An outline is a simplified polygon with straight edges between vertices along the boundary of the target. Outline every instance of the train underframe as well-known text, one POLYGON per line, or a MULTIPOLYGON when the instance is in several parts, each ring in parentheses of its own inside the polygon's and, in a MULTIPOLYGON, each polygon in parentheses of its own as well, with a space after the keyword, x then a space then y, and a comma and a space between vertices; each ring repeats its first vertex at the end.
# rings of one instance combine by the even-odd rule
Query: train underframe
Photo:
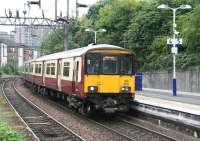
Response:
POLYGON ((92 93, 93 94, 87 94, 87 98, 85 99, 81 99, 75 95, 70 95, 64 94, 58 91, 47 88, 25 80, 25 84, 35 92, 40 94, 42 95, 46 95, 60 99, 67 102, 68 107, 69 107, 74 109, 81 113, 86 114, 90 114, 94 112, 95 111, 102 111, 106 113, 125 112, 127 112, 130 108, 130 101, 133 100, 132 94, 130 93, 126 94, 122 93, 110 94, 99 94, 101 93, 96 94, 92 93))
POLYGON ((102 110, 107 113, 122 112, 127 112, 130 108, 130 101, 132 100, 132 96, 131 94, 115 93, 103 94, 97 93, 99 94, 88 94, 88 101, 89 101, 95 105, 95 109, 100 110, 102 110))

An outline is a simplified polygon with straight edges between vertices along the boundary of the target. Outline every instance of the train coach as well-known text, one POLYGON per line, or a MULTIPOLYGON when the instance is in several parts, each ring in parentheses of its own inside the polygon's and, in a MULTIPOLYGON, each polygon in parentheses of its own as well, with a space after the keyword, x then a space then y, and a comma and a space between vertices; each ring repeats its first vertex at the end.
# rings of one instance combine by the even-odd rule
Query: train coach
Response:
POLYGON ((46 94, 59 97, 66 101, 70 107, 72 107, 83 113, 90 113, 94 110, 102 110, 105 112, 123 112, 129 110, 129 105, 130 101, 134 99, 135 95, 135 84, 134 69, 135 71, 134 62, 134 55, 126 49, 119 47, 111 45, 103 44, 98 45, 92 45, 85 47, 61 52, 48 55, 35 59, 25 62, 23 70, 22 77, 25 81, 27 83, 37 92, 45 95, 46 94))

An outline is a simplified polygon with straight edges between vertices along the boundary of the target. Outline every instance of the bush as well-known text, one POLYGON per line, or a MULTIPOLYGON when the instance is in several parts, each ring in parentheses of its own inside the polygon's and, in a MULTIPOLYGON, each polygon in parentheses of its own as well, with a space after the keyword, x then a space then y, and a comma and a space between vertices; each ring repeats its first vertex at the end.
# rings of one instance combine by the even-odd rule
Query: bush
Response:
POLYGON ((4 123, 1 123, 0 121, 0 140, 3 141, 22 141, 24 137, 23 136, 19 134, 15 131, 11 129, 4 123))
POLYGON ((2 73, 4 73, 8 75, 18 75, 19 73, 19 71, 16 65, 16 64, 15 60, 9 60, 7 64, 4 65, 1 69, 2 69, 2 73))

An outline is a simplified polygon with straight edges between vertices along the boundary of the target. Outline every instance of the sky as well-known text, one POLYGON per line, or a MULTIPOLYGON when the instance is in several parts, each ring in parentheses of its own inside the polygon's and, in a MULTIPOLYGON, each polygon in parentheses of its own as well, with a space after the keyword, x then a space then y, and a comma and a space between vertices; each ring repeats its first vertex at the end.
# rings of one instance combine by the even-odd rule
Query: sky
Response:
MULTIPOLYGON (((42 9, 44 10, 45 16, 46 17, 55 19, 55 0, 41 0, 41 9, 36 5, 32 5, 30 9, 26 4, 27 4, 27 1, 39 1, 37 0, 0 0, 1 1, 0 8, 0 16, 5 16, 5 10, 7 11, 10 9, 14 14, 17 8, 18 9, 21 16, 23 15, 23 10, 26 9, 26 12, 27 10, 29 16, 33 17, 37 16, 38 17, 42 17, 42 9)), ((60 15, 60 11, 63 14, 61 15, 66 16, 67 2, 67 0, 57 0, 58 6, 57 15, 60 15)), ((76 0, 69 0, 70 6, 69 10, 70 14, 70 16, 75 16, 75 6, 76 0)), ((99 0, 78 0, 78 3, 84 4, 91 5, 97 2, 99 0)), ((15 28, 6 26, 0 26, 0 31, 4 31, 8 32, 13 30, 15 28)), ((79 8, 79 16, 83 15, 87 13, 88 8, 79 8)))

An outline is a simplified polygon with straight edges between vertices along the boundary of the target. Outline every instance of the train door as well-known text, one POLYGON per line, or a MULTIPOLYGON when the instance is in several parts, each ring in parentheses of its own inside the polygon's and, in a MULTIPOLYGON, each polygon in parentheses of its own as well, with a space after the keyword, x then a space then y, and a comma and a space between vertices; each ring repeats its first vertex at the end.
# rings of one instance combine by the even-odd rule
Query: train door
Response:
POLYGON ((46 69, 46 65, 45 61, 43 61, 42 66, 42 82, 45 87, 45 81, 46 69))
POLYGON ((57 67, 57 88, 60 92, 61 90, 61 72, 62 64, 62 60, 58 60, 57 67))
POLYGON ((45 87, 45 62, 43 60, 42 65, 42 83, 45 87))
POLYGON ((80 87, 81 83, 80 85, 81 81, 81 57, 76 57, 74 61, 75 63, 74 62, 75 66, 74 64, 73 79, 73 93, 80 95, 81 91, 81 85, 80 87))

